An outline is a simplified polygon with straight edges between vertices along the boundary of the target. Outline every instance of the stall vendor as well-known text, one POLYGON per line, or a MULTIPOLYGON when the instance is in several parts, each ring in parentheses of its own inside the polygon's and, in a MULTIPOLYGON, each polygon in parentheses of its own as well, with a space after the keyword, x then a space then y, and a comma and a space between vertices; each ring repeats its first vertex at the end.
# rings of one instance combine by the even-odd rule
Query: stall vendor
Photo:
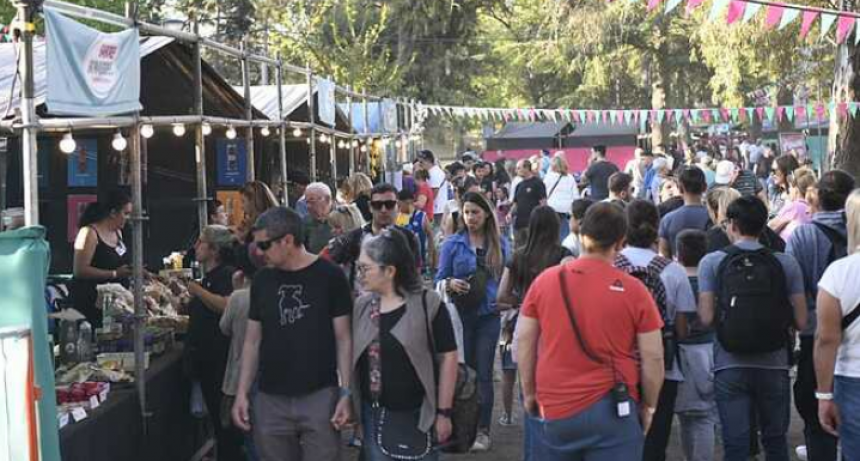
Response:
POLYGON ((227 227, 219 225, 210 225, 203 228, 195 248, 196 259, 202 266, 204 277, 201 283, 190 282, 188 288, 192 298, 188 307, 190 319, 186 350, 188 354, 187 361, 192 379, 199 382, 211 422, 214 428, 219 461, 241 460, 242 435, 231 427, 225 428, 222 424, 221 410, 223 395, 221 391, 228 358, 230 339, 221 332, 219 324, 233 289, 233 275, 235 271, 233 264, 236 238, 227 227))
POLYGON ((70 297, 74 307, 84 315, 94 328, 101 328, 103 315, 101 306, 97 306, 97 285, 108 283, 119 283, 127 287, 129 278, 132 274, 130 253, 123 240, 122 230, 132 213, 132 204, 129 196, 121 190, 113 190, 98 201, 87 206, 79 221, 79 230, 74 245, 74 275, 70 288, 70 297))

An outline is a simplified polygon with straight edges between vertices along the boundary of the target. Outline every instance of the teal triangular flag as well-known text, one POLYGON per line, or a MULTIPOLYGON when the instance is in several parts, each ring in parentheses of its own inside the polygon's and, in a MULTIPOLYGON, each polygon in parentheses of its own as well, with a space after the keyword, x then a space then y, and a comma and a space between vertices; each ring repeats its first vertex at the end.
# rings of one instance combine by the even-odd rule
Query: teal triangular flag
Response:
POLYGON ((717 109, 711 109, 712 121, 712 123, 717 123, 722 120, 721 119, 721 115, 719 110, 717 109))
POLYGON ((587 121, 586 111, 584 110, 577 110, 579 117, 581 123, 586 123, 587 121))
POLYGON ((783 11, 783 15, 778 28, 780 30, 784 29, 788 25, 792 22, 799 17, 801 10, 793 8, 787 8, 783 11))
POLYGON ((661 123, 663 123, 665 119, 666 111, 662 109, 658 109, 657 112, 658 121, 661 123))
POLYGON ((849 109, 852 115, 852 116, 856 116, 858 111, 858 103, 854 102, 850 102, 849 105, 849 109))
POLYGON ((647 110, 640 110, 640 120, 644 120, 647 121, 649 117, 649 111, 647 110))
POLYGON ((794 111, 794 106, 786 106, 785 111, 786 118, 791 122, 793 122, 794 118, 794 114, 795 110, 794 111))
POLYGON ((825 13, 821 13, 821 25, 820 36, 822 39, 826 36, 836 19, 837 19, 837 15, 833 14, 825 13))
POLYGON ((683 110, 679 109, 675 109, 674 112, 675 119, 676 123, 680 125, 682 123, 683 117, 683 110))
POLYGON ((669 0, 666 4, 665 11, 665 13, 668 13, 675 9, 681 2, 681 0, 669 0))
POLYGON ((755 108, 747 107, 749 108, 745 108, 745 109, 747 113, 747 120, 751 123, 754 119, 755 108))
POLYGON ((761 8, 763 4, 756 3, 752 3, 748 2, 745 8, 744 15, 742 21, 747 24, 756 14, 761 8))
POLYGON ((624 110, 624 118, 625 124, 629 124, 628 125, 631 123, 632 115, 632 111, 630 110, 624 110))
POLYGON ((855 37, 855 45, 860 45, 860 18, 856 18, 855 37))
POLYGON ((775 108, 773 107, 766 107, 765 110, 766 116, 768 120, 772 122, 774 118, 775 112, 775 108))
POLYGON ((731 111, 731 116, 733 121, 736 122, 738 121, 739 115, 739 109, 737 108, 732 108, 731 111))
POLYGON ((717 20, 722 12, 726 7, 729 3, 729 0, 714 0, 709 16, 709 21, 713 22, 717 20))

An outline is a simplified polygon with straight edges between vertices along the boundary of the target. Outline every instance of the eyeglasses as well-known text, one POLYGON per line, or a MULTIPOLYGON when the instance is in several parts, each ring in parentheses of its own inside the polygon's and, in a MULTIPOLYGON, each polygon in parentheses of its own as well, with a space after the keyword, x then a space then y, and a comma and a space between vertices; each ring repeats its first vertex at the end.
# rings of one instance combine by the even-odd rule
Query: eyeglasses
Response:
POLYGON ((387 200, 383 201, 371 201, 370 204, 373 209, 378 211, 384 208, 389 209, 394 209, 397 204, 397 200, 387 200))
POLYGON ((372 264, 363 264, 359 263, 357 264, 356 265, 356 270, 359 276, 362 277, 366 274, 369 269, 375 267, 380 268, 384 267, 382 265, 372 264))
POLYGON ((268 240, 256 242, 256 245, 260 250, 264 252, 268 251, 275 242, 283 238, 287 235, 280 235, 282 236, 275 237, 268 240))

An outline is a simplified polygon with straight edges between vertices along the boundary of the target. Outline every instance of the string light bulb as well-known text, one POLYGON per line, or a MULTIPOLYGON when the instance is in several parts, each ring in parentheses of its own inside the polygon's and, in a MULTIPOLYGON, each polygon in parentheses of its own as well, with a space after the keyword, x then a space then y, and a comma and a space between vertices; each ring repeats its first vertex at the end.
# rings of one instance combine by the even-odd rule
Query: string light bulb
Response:
POLYGON ((366 144, 361 146, 360 150, 362 153, 366 153, 368 149, 366 144))
POLYGON ((353 140, 352 143, 352 147, 356 148, 359 147, 359 141, 357 140, 353 140))
POLYGON ((326 134, 324 132, 320 137, 320 142, 324 144, 328 143, 328 138, 326 134))
POLYGON ((60 149, 63 153, 68 154, 73 153, 76 149, 76 143, 73 137, 71 132, 64 134, 59 144, 60 149))
POLYGON ((399 139, 395 141, 395 147, 399 149, 401 148, 402 144, 401 139, 400 141, 399 139))
POLYGON ((302 136, 302 130, 298 127, 293 130, 293 136, 298 138, 302 136))
POLYGON ((141 126, 140 132, 141 136, 147 139, 151 138, 154 134, 154 129, 152 125, 148 124, 145 124, 141 126))
POLYGON ((268 126, 263 126, 260 131, 260 134, 264 137, 268 137, 270 134, 270 130, 268 126))
POLYGON ((237 134, 236 130, 233 126, 229 126, 225 133, 226 137, 231 140, 236 138, 237 134))
POLYGON ((201 127, 203 136, 207 136, 210 135, 212 131, 212 129, 211 125, 207 123, 203 123, 201 127))
POLYGON ((120 131, 116 132, 112 140, 111 145, 113 149, 120 152, 125 150, 128 144, 126 139, 125 139, 120 131))
POLYGON ((173 126, 173 130, 172 130, 175 136, 180 137, 184 136, 184 135, 186 131, 185 126, 182 124, 174 124, 173 126))

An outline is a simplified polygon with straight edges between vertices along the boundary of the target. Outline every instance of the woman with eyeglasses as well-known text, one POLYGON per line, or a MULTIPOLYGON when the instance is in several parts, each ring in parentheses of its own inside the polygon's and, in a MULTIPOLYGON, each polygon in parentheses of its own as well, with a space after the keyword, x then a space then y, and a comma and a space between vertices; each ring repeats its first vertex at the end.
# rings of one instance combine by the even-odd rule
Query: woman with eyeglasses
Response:
POLYGON ((74 245, 74 276, 70 288, 70 297, 75 308, 84 315, 94 328, 101 328, 103 315, 101 306, 97 306, 97 284, 120 283, 127 287, 129 278, 132 274, 130 253, 123 240, 122 231, 132 213, 132 205, 130 197, 122 190, 113 190, 102 199, 87 206, 79 221, 79 229, 74 245))
POLYGON ((399 232, 387 230, 363 243, 357 266, 360 282, 365 293, 356 302, 353 326, 353 378, 360 397, 365 461, 402 459, 399 445, 405 442, 404 433, 419 441, 411 455, 413 459, 438 460, 438 451, 431 449, 434 443, 443 443, 450 437, 452 429, 451 416, 458 365, 456 339, 449 314, 436 292, 424 289, 405 237, 399 232))
POLYGON ((476 370, 478 375, 480 408, 479 433, 473 449, 477 451, 486 451, 490 449, 490 430, 494 398, 493 387, 493 371, 496 348, 500 333, 500 321, 496 306, 496 300, 499 283, 509 252, 508 241, 501 236, 493 208, 481 192, 466 192, 462 197, 459 231, 447 239, 442 245, 438 269, 435 280, 437 284, 444 281, 444 286, 457 308, 463 324, 464 355, 467 364, 476 370))

